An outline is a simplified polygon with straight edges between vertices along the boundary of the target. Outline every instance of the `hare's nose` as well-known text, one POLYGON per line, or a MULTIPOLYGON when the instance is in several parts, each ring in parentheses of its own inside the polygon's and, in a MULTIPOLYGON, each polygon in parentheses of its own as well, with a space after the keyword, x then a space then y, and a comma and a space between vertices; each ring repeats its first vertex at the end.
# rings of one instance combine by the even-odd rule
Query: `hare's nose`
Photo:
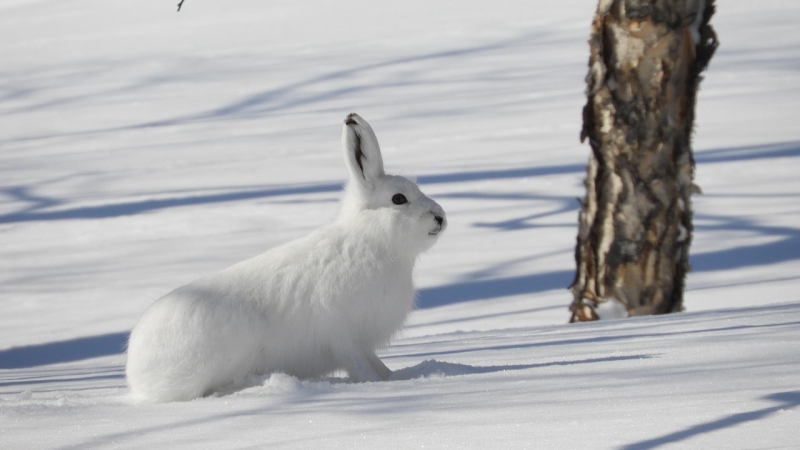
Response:
POLYGON ((443 222, 444 219, 440 216, 435 216, 435 219, 437 223, 441 226, 443 222))

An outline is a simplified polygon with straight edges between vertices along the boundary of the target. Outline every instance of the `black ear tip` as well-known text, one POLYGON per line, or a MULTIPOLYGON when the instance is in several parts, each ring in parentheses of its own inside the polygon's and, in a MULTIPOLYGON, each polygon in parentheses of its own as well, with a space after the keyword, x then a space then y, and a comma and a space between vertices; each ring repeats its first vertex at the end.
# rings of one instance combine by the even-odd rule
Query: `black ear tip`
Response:
POLYGON ((356 125, 357 123, 356 119, 355 118, 359 116, 355 113, 350 113, 347 117, 344 122, 347 125, 356 125))

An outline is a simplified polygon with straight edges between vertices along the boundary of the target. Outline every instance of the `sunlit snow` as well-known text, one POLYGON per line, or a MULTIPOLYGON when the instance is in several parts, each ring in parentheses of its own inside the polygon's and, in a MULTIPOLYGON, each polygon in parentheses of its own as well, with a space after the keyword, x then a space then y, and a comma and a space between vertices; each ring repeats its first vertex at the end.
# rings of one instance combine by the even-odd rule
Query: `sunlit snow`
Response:
POLYGON ((0 3, 0 439, 1 449, 497 448, 506 449, 797 448, 800 417, 800 103, 800 2, 719 0, 713 22, 721 42, 700 89, 694 138, 696 181, 704 193, 693 198, 694 232, 684 313, 567 325, 578 210, 589 147, 579 142, 590 23, 598 1, 299 1, 189 0, 176 12, 177 1, 5 0, 0 3), (340 122, 352 111, 369 120, 381 143, 388 172, 411 176, 448 211, 449 229, 415 269, 420 299, 401 336, 379 354, 394 373, 389 382, 351 384, 341 372, 315 381, 274 374, 252 380, 253 387, 187 402, 137 406, 130 401, 124 377, 126 336, 149 304, 172 289, 302 235, 335 217, 346 172, 340 152, 340 122))

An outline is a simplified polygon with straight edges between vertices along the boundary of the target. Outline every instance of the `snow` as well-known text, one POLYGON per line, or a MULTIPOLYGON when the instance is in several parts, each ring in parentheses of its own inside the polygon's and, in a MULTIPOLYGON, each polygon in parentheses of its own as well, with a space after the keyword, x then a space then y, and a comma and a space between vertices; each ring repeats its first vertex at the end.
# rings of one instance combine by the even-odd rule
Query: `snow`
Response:
POLYGON ((695 225, 685 313, 569 325, 567 321, 578 205, 589 148, 578 141, 593 0, 553 3, 540 0, 483 2, 309 2, 187 1, 177 14, 175 1, 5 0, 0 5, 0 373, 0 445, 3 449, 114 448, 743 448, 795 448, 800 399, 800 207, 798 106, 800 102, 800 6, 797 2, 725 0, 712 20, 722 43, 700 88, 694 144, 697 163, 696 182, 705 192, 694 197, 695 225), (417 177, 424 191, 446 208, 451 227, 416 267, 420 298, 403 334, 379 355, 395 373, 390 382, 353 384, 337 373, 323 380, 300 380, 276 373, 241 391, 183 403, 133 405, 125 385, 123 346, 128 333, 150 302, 176 287, 306 233, 336 216, 345 169, 339 150, 340 121, 353 110, 369 120, 380 139, 388 171, 417 177))

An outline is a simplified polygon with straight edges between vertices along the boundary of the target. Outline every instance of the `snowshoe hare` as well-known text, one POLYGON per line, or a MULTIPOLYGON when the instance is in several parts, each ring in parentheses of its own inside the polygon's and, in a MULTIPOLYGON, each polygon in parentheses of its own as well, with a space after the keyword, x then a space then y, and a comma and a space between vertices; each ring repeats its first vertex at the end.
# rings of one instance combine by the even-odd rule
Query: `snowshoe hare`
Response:
POLYGON ((412 272, 418 255, 432 246, 447 225, 443 209, 420 191, 415 183, 403 177, 386 175, 377 139, 368 122, 352 113, 344 121, 342 144, 349 175, 340 215, 337 220, 303 237, 175 290, 152 304, 130 334, 126 375, 133 395, 142 401, 159 402, 194 399, 220 390, 230 391, 247 385, 251 377, 279 371, 302 378, 321 376, 342 368, 352 380, 360 382, 386 380, 392 372, 376 357, 375 349, 386 345, 403 324, 414 303, 412 272))

